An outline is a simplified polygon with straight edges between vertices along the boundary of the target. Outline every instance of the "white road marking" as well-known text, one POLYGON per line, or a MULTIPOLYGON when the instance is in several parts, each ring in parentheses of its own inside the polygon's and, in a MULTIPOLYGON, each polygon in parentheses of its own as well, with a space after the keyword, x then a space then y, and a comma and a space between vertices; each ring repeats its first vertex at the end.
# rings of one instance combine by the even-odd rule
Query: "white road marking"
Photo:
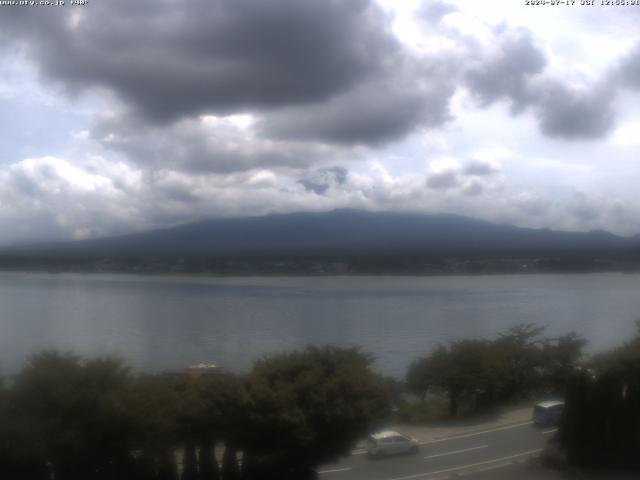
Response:
POLYGON ((532 455, 541 452, 543 449, 535 449, 508 456, 461 466, 448 468, 442 470, 426 472, 422 473, 399 477, 395 477, 387 480, 406 480, 431 476, 454 471, 467 469, 499 462, 504 462, 513 459, 528 455, 532 455))
POLYGON ((452 455, 465 452, 476 450, 483 449, 488 447, 488 445, 482 445, 480 446, 472 447, 464 449, 448 452, 427 456, 423 457, 426 459, 430 459, 439 457, 452 455))
POLYGON ((467 475, 471 475, 475 473, 481 472, 485 472, 499 469, 504 468, 513 464, 514 463, 524 463, 523 460, 518 459, 513 462, 508 461, 504 462, 499 462, 486 466, 482 466, 474 470, 470 470, 466 472, 467 475))
POLYGON ((454 440, 476 436, 484 434, 516 428, 532 424, 532 421, 526 422, 510 425, 472 433, 453 436, 424 442, 420 442, 420 445, 424 445, 443 442, 446 441, 454 440))
POLYGON ((349 471, 353 469, 351 467, 347 467, 345 468, 340 468, 325 470, 319 471, 316 473, 321 474, 325 474, 342 472, 349 471))
POLYGON ((547 430, 548 431, 543 431, 542 434, 545 435, 557 432, 558 430, 556 427, 555 429, 547 430))
MULTIPOLYGON (((504 426, 482 431, 463 434, 432 440, 419 442, 419 445, 426 445, 464 438, 466 438, 494 432, 501 431, 533 424, 533 420, 521 423, 504 426)), ((368 452, 364 449, 356 449, 351 452, 351 455, 362 455, 368 452)))

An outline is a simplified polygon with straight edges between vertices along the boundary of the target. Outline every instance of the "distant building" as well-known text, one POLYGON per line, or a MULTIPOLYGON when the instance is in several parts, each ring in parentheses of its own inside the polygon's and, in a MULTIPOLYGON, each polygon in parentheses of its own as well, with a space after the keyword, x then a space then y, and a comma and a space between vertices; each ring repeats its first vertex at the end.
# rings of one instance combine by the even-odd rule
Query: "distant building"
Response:
POLYGON ((192 380, 196 380, 202 377, 219 375, 223 373, 221 369, 217 365, 211 364, 199 363, 182 369, 174 370, 168 372, 169 375, 174 376, 178 378, 184 378, 192 380))

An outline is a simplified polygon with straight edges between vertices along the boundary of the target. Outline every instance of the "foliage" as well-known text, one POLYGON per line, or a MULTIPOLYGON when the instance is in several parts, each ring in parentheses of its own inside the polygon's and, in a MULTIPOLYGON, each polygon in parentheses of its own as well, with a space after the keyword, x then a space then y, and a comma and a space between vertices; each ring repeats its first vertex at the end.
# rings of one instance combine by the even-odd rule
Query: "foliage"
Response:
POLYGON ((517 397, 534 388, 539 384, 541 371, 544 358, 541 347, 542 341, 539 337, 546 328, 528 324, 522 324, 510 328, 505 334, 500 334, 494 345, 500 352, 506 369, 503 388, 503 396, 509 398, 517 397))
POLYGON ((637 337, 622 346, 605 353, 594 356, 590 362, 591 368, 572 373, 569 378, 566 396, 565 410, 560 430, 560 440, 566 449, 569 460, 573 465, 607 467, 640 467, 640 323, 637 337))
POLYGON ((569 377, 573 374, 582 357, 582 351, 588 342, 574 331, 569 333, 555 338, 548 338, 543 341, 542 352, 542 362, 544 379, 549 387, 556 392, 563 392, 566 388, 569 377))
POLYGON ((222 473, 222 478, 225 480, 240 480, 240 472, 238 463, 237 458, 237 451, 233 445, 229 443, 226 444, 223 456, 222 473))
MULTIPOLYGON (((220 480, 220 468, 216 459, 214 450, 215 446, 215 442, 212 437, 212 433, 206 433, 203 435, 198 458, 198 464, 199 480, 220 480)), ((229 480, 229 478, 224 479, 229 480)))
POLYGON ((413 361, 408 368, 406 376, 406 383, 408 391, 420 397, 421 401, 424 402, 430 389, 438 386, 438 378, 441 367, 446 361, 446 348, 440 345, 430 356, 421 358, 413 361))
POLYGON ((628 366, 622 369, 616 368, 607 370, 597 375, 587 371, 575 373, 571 376, 567 391, 564 417, 562 422, 560 440, 567 450, 569 461, 575 465, 592 466, 640 467, 640 365, 628 366))
POLYGON ((611 350, 594 355, 589 362, 590 367, 601 371, 609 369, 620 368, 638 363, 640 363, 640 320, 635 321, 637 331, 635 336, 624 344, 611 350))
MULTIPOLYGON (((129 371, 118 359, 96 359, 84 362, 74 355, 44 352, 31 358, 28 364, 16 378, 12 389, 9 407, 11 440, 15 457, 27 455, 29 469, 54 474, 57 479, 108 478, 116 472, 129 472, 132 467, 130 452, 132 448, 131 439, 132 425, 123 400, 131 379, 129 371)), ((13 462, 12 468, 19 470, 25 466, 21 461, 13 462)), ((23 471, 22 475, 34 475, 23 471)))
POLYGON ((247 435, 243 445, 254 457, 256 463, 271 471, 272 476, 276 470, 281 478, 303 478, 315 467, 349 452, 356 440, 366 433, 373 421, 388 414, 388 399, 384 381, 370 370, 371 358, 356 349, 345 349, 333 347, 309 347, 304 351, 277 355, 256 363, 247 381, 247 390, 249 397, 247 435))
POLYGON ((407 383, 413 386, 414 391, 424 388, 423 399, 428 387, 445 391, 449 398, 449 413, 453 416, 458 415, 460 398, 464 395, 472 395, 476 401, 480 393, 493 397, 503 372, 503 364, 495 349, 490 342, 483 340, 460 340, 447 346, 439 345, 431 355, 416 362, 410 367, 407 383))
POLYGON ((429 393, 445 392, 449 398, 449 411, 452 416, 459 415, 461 399, 466 399, 474 411, 481 407, 490 407, 502 401, 507 401, 525 396, 540 388, 562 392, 568 376, 578 364, 586 341, 573 332, 556 338, 541 338, 544 327, 525 324, 513 327, 493 340, 465 339, 438 346, 428 355, 413 362, 407 371, 406 382, 409 391, 420 396, 423 402, 429 393))
POLYGON ((119 359, 101 358, 86 360, 71 354, 44 352, 33 357, 9 386, 0 382, 0 467, 3 478, 74 480, 130 479, 143 480, 178 480, 177 452, 182 452, 182 480, 228 480, 270 477, 303 479, 315 477, 314 466, 347 452, 354 441, 369 429, 372 421, 388 412, 388 390, 384 382, 370 370, 371 359, 357 350, 326 347, 273 356, 258 362, 248 379, 242 379, 229 374, 209 375, 196 379, 180 375, 157 374, 134 375, 119 359), (226 444, 222 472, 213 452, 217 439, 226 444), (244 467, 241 473, 236 458, 238 450, 243 451, 244 467))
MULTIPOLYGON (((555 338, 541 339, 542 329, 528 325, 515 327, 494 340, 467 339, 440 346, 408 368, 406 386, 425 400, 416 408, 406 404, 401 382, 383 378, 371 370, 372 358, 355 348, 309 347, 301 351, 273 355, 257 362, 246 378, 224 373, 193 378, 177 374, 133 374, 121 360, 113 358, 84 359, 71 354, 44 352, 34 356, 11 382, 0 383, 0 470, 5 478, 73 480, 131 479, 142 480, 178 480, 177 452, 182 452, 182 480, 221 480, 274 478, 303 480, 316 477, 315 468, 348 453, 355 442, 389 415, 391 404, 411 417, 428 417, 447 400, 449 412, 457 416, 462 399, 476 408, 525 394, 541 384, 560 389, 572 376, 586 342, 574 333, 555 338), (225 448, 222 465, 218 465, 214 452, 216 444, 225 448), (235 456, 242 456, 242 470, 235 456)), ((576 406, 567 417, 566 442, 585 434, 579 421, 594 412, 590 398, 601 408, 615 412, 599 422, 599 437, 616 444, 604 429, 612 428, 633 445, 638 417, 631 405, 640 397, 637 381, 640 361, 640 340, 636 339, 600 359, 611 367, 601 384, 572 383, 581 396, 569 401, 576 406), (622 384, 626 397, 622 400, 615 395, 622 384)), ((586 453, 579 450, 572 454, 580 458, 586 453)))
POLYGON ((400 406, 395 416, 398 422, 403 423, 410 423, 419 424, 441 419, 447 416, 449 412, 449 404, 448 397, 438 394, 428 396, 428 397, 418 402, 409 402, 400 406))

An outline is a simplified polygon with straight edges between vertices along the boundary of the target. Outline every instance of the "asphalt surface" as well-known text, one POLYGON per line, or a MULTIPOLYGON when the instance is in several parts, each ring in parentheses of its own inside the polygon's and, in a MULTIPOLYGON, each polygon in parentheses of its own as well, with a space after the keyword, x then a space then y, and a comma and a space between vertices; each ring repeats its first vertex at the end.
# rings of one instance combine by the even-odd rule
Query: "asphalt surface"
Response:
POLYGON ((370 459, 363 450, 357 450, 350 456, 337 463, 324 466, 318 470, 321 480, 422 480, 439 479, 462 475, 483 478, 509 478, 502 476, 511 470, 526 468, 527 462, 539 455, 546 442, 556 430, 552 428, 542 429, 527 421, 512 425, 502 426, 430 441, 422 442, 418 453, 377 459, 370 459))

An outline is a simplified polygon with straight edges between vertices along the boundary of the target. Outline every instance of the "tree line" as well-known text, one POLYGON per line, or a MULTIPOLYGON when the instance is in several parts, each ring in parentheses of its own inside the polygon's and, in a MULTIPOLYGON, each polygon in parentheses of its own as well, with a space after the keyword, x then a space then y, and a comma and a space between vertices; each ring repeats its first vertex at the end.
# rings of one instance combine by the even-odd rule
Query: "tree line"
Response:
POLYGON ((597 467, 640 468, 640 321, 637 321, 637 335, 624 344, 607 352, 596 355, 580 369, 575 370, 569 378, 567 383, 564 415, 560 426, 559 439, 560 444, 566 451, 569 463, 578 466, 597 467))
POLYGON ((356 441, 389 420, 394 406, 405 401, 409 393, 422 402, 433 396, 447 398, 449 415, 456 416, 543 393, 566 396, 567 409, 561 428, 561 439, 574 463, 594 461, 627 464, 640 457, 640 336, 617 350, 583 360, 584 339, 574 332, 554 337, 544 336, 544 328, 528 324, 515 326, 491 339, 464 339, 441 345, 409 365, 404 382, 388 380, 372 370, 373 357, 356 348, 318 347, 273 355, 256 362, 248 374, 238 375, 227 372, 195 378, 175 373, 142 374, 133 372, 122 360, 111 358, 85 359, 72 354, 49 351, 32 356, 17 375, 0 382, 0 478, 28 480, 102 480, 121 479, 158 480, 249 480, 271 478, 303 480, 317 478, 316 468, 349 453, 356 441))
POLYGON ((183 375, 153 374, 134 374, 121 360, 110 358, 86 359, 70 354, 44 352, 33 356, 19 374, 0 385, 0 477, 14 480, 127 480, 249 480, 271 478, 303 480, 316 477, 316 467, 349 452, 353 444, 367 432, 376 421, 388 415, 389 400, 384 380, 371 370, 371 357, 354 348, 310 347, 302 351, 275 355, 256 362, 251 372, 243 377, 230 374, 205 375, 195 380, 183 375))
POLYGON ((619 347, 587 357, 582 353, 587 341, 574 332, 555 337, 543 337, 544 328, 529 324, 515 326, 492 340, 478 339, 465 339, 438 346, 428 355, 413 362, 406 373, 406 388, 424 400, 429 394, 446 396, 451 416, 459 415, 462 403, 466 406, 466 411, 475 411, 521 398, 544 396, 564 399, 565 405, 556 441, 564 452, 569 464, 582 467, 627 468, 640 469, 640 319, 635 336, 619 347))
POLYGON ((407 368, 406 383, 408 390, 425 400, 428 394, 445 395, 448 400, 450 416, 458 416, 463 401, 468 410, 475 411, 529 396, 537 392, 563 394, 567 379, 581 359, 586 340, 574 332, 555 337, 542 337, 545 328, 529 324, 522 324, 511 328, 494 339, 465 339, 438 346, 429 355, 416 360, 407 368))

